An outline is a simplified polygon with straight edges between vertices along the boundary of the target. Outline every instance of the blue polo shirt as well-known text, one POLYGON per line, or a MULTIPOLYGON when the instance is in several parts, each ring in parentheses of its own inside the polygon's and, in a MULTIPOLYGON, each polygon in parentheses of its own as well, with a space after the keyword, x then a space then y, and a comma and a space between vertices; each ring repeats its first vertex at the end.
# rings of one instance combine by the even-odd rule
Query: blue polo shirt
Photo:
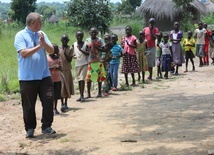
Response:
POLYGON ((46 42, 46 43, 51 45, 51 43, 47 36, 43 31, 33 32, 26 27, 26 28, 18 32, 15 37, 14 45, 16 49, 18 57, 18 76, 19 80, 26 81, 37 80, 41 80, 46 77, 50 76, 50 71, 49 71, 47 59, 46 54, 44 47, 40 48, 37 52, 30 56, 25 58, 23 58, 19 52, 21 50, 31 48, 39 44, 39 39, 38 34, 41 32, 44 34, 44 38, 46 42))
POLYGON ((112 47, 111 51, 112 53, 112 57, 116 57, 116 58, 111 60, 110 63, 111 64, 115 64, 120 63, 120 55, 121 55, 123 50, 121 46, 117 44, 116 44, 112 47))

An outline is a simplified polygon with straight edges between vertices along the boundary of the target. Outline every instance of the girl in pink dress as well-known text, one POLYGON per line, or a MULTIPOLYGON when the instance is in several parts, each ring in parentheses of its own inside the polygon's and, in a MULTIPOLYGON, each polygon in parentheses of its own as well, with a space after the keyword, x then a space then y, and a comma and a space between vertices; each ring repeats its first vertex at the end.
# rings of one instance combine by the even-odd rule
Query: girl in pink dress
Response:
POLYGON ((136 55, 135 49, 137 46, 136 40, 137 40, 136 36, 132 35, 132 28, 130 26, 126 26, 125 30, 126 34, 126 36, 122 37, 121 44, 123 48, 123 59, 122 68, 122 72, 125 76, 125 81, 127 86, 129 85, 128 80, 128 73, 131 73, 132 78, 132 82, 131 86, 135 86, 136 85, 135 82, 134 73, 138 73, 140 70, 136 55))

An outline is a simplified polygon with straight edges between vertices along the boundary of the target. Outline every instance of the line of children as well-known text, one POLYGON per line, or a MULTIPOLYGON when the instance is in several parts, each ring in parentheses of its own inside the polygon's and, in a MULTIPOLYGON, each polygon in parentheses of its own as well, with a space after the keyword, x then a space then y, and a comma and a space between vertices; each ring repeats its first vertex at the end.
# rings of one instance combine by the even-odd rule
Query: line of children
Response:
MULTIPOLYGON (((146 55, 147 49, 147 42, 145 39, 144 31, 139 31, 139 36, 137 39, 132 33, 132 28, 126 25, 125 29, 126 35, 121 38, 121 46, 117 44, 118 38, 117 34, 109 35, 105 35, 104 42, 101 38, 97 37, 98 33, 97 28, 93 27, 89 30, 90 38, 87 38, 85 42, 83 41, 84 33, 80 30, 76 32, 76 38, 77 40, 71 48, 68 44, 69 40, 68 35, 62 35, 61 39, 62 47, 59 47, 60 51, 60 57, 62 60, 62 72, 67 70, 63 68, 66 60, 69 71, 71 71, 71 65, 72 58, 76 58, 75 69, 75 74, 78 81, 80 96, 76 101, 85 102, 84 93, 85 81, 87 81, 87 98, 91 98, 91 82, 98 82, 98 92, 97 97, 102 97, 101 87, 103 82, 103 88, 104 94, 108 95, 110 88, 114 91, 118 89, 118 73, 120 62, 120 57, 123 57, 122 66, 122 72, 125 76, 125 82, 128 87, 129 83, 128 78, 128 73, 131 73, 132 81, 132 86, 136 86, 134 73, 138 73, 138 80, 140 81, 142 75, 142 83, 145 83, 145 71, 148 71, 148 64, 146 55)), ((175 74, 178 74, 178 68, 183 62, 180 44, 183 37, 183 32, 179 28, 179 23, 175 21, 174 25, 175 29, 169 33, 164 33, 163 37, 161 32, 157 34, 158 40, 157 44, 159 55, 157 58, 161 61, 157 68, 157 77, 163 77, 161 72, 165 72, 164 76, 165 80, 169 78, 169 70, 170 72, 173 61, 176 65, 176 69, 175 74), (169 42, 169 38, 172 43, 169 42)), ((188 70, 188 62, 190 58, 192 65, 192 71, 195 71, 194 61, 193 60, 194 56, 193 49, 195 46, 195 40, 191 31, 188 31, 188 36, 183 41, 183 47, 184 47, 186 63, 185 68, 186 73, 188 70)), ((197 39, 196 54, 200 54, 200 51, 203 47, 204 39, 205 31, 202 27, 202 23, 198 23, 198 29, 195 30, 194 35, 197 39)), ((67 106, 67 98, 74 94, 73 85, 69 88, 65 87, 69 85, 65 83, 65 76, 63 72, 62 77, 62 91, 63 93, 63 84, 65 90, 70 89, 70 93, 67 97, 62 93, 62 109, 67 106), (63 102, 63 97, 66 101, 63 102)), ((212 64, 214 64, 214 32, 213 30, 210 39, 210 56, 213 60, 212 64)), ((200 55, 200 66, 202 61, 202 60, 200 55)), ((55 102, 55 112, 57 110, 55 102)), ((69 74, 72 80, 71 72, 69 74)))

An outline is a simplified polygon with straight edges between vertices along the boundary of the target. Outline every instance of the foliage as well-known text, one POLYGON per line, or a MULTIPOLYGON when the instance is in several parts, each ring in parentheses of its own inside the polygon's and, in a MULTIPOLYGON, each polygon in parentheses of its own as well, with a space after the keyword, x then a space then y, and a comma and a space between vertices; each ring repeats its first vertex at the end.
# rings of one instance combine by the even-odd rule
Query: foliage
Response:
POLYGON ((110 4, 109 0, 86 0, 88 1, 80 0, 72 0, 69 2, 67 2, 68 8, 68 15, 70 24, 77 27, 80 27, 81 29, 88 30, 92 27, 96 27, 100 30, 101 34, 103 34, 108 31, 110 24, 111 19, 112 21, 112 13, 110 8, 110 4))
POLYGON ((214 22, 213 20, 214 18, 214 13, 208 13, 210 14, 202 15, 201 17, 201 21, 205 22, 203 23, 212 24, 213 26, 214 22))
POLYGON ((52 14, 56 14, 56 8, 53 6, 51 7, 47 5, 41 5, 41 6, 37 8, 36 12, 37 12, 42 15, 43 15, 44 20, 45 19, 49 19, 47 18, 51 17, 52 14))
POLYGON ((129 14, 133 12, 135 12, 136 7, 141 5, 142 0, 124 0, 121 2, 123 3, 118 6, 118 11, 122 13, 123 14, 129 14))
POLYGON ((190 18, 191 20, 193 16, 190 10, 189 11, 190 7, 190 3, 194 1, 192 0, 173 0, 173 2, 175 2, 176 7, 183 7, 184 11, 183 10, 182 18, 183 20, 181 22, 181 29, 183 29, 185 31, 189 30, 192 24, 191 25, 190 18))
POLYGON ((2 3, 0 0, 0 20, 4 20, 8 19, 8 12, 10 9, 10 4, 8 3, 2 3))
POLYGON ((36 0, 12 0, 11 5, 11 10, 13 11, 11 15, 11 17, 14 21, 15 20, 20 23, 25 24, 27 15, 31 12, 34 12, 36 8, 36 0))
POLYGON ((50 18, 49 17, 53 14, 55 14, 57 17, 62 18, 60 17, 64 18, 65 17, 67 8, 68 8, 66 4, 64 3, 55 2, 51 3, 50 3, 41 2, 37 4, 37 7, 36 12, 41 13, 39 14, 43 15, 44 19, 50 18))

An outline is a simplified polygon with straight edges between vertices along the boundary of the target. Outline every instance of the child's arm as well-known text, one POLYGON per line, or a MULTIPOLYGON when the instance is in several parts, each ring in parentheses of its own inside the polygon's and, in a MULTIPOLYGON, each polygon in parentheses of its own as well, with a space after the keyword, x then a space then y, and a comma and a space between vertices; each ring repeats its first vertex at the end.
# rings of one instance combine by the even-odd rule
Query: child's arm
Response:
POLYGON ((134 48, 136 48, 137 47, 136 40, 134 40, 134 44, 130 44, 126 39, 127 45, 128 45, 134 48))
MULTIPOLYGON (((64 54, 66 58, 67 61, 70 62, 72 61, 73 56, 70 56, 66 54, 68 53, 64 52, 64 54)), ((73 53, 73 47, 71 48, 70 49, 69 53, 73 53)))

